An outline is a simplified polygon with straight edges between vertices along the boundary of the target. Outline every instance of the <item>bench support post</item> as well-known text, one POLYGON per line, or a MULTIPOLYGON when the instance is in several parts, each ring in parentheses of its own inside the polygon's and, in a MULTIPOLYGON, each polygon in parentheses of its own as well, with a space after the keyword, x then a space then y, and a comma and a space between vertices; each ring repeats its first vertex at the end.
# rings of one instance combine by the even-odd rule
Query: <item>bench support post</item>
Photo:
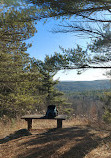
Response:
POLYGON ((32 128, 32 119, 25 119, 27 121, 27 125, 29 132, 32 128))
POLYGON ((62 120, 61 119, 57 119, 57 128, 62 128, 62 120))

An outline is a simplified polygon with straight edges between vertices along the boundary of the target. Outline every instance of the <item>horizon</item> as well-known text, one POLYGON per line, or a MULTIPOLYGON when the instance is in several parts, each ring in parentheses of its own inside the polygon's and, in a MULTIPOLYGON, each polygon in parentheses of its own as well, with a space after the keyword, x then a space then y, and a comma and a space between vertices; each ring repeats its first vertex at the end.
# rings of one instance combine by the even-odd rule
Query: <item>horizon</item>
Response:
POLYGON ((59 82, 87 82, 100 81, 110 81, 110 79, 100 79, 96 80, 88 80, 78 81, 74 80, 76 81, 70 80, 59 80, 59 82))

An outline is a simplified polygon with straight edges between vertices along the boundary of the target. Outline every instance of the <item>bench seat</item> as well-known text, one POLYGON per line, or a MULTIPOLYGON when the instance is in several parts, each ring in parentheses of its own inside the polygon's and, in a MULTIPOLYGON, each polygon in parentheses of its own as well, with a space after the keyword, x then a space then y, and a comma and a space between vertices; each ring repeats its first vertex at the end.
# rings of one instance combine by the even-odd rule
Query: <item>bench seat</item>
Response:
POLYGON ((32 128, 32 119, 46 119, 53 120, 57 120, 57 128, 62 128, 62 121, 66 119, 66 116, 64 115, 59 115, 53 118, 47 118, 46 116, 42 115, 25 115, 20 118, 25 120, 26 121, 27 121, 28 130, 30 131, 32 128))

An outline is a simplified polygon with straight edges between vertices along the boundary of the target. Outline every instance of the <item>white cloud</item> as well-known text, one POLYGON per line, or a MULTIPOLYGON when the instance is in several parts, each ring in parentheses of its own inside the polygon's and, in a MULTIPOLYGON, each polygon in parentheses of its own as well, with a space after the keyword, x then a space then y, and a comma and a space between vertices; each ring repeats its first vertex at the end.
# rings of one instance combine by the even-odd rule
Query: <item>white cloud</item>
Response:
POLYGON ((75 70, 70 70, 64 71, 62 70, 57 73, 54 77, 54 80, 59 78, 60 81, 84 81, 99 80, 108 79, 107 76, 103 75, 104 73, 105 75, 106 70, 102 69, 89 69, 91 70, 86 70, 86 71, 79 75, 77 75, 77 71, 75 70))

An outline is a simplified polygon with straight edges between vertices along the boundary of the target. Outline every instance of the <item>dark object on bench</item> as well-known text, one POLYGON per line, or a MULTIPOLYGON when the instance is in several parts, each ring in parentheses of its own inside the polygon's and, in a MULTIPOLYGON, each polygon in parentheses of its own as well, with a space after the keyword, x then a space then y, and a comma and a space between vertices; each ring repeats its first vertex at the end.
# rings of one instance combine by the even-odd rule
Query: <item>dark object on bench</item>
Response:
POLYGON ((49 119, 55 118, 58 114, 58 112, 55 105, 49 105, 47 109, 46 116, 46 118, 51 118, 49 119))

